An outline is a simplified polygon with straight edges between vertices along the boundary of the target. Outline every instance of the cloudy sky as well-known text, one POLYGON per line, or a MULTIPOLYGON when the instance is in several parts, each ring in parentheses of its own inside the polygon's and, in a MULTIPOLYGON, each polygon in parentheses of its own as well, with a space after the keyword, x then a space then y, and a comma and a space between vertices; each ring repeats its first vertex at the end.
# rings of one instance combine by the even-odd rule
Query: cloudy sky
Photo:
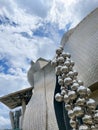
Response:
MULTIPOLYGON (((61 38, 65 32, 74 27, 88 14, 98 6, 98 0, 15 0, 0 0, 0 96, 2 96, 15 91, 18 90, 25 88, 30 87, 29 82, 28 84, 26 74, 30 66, 30 62, 31 60, 35 61, 40 57, 47 58, 45 59, 50 59, 54 56, 55 50, 59 45, 61 38)), ((8 115, 9 110, 7 107, 0 103, 0 129, 6 128, 10 128, 10 123, 8 115)))

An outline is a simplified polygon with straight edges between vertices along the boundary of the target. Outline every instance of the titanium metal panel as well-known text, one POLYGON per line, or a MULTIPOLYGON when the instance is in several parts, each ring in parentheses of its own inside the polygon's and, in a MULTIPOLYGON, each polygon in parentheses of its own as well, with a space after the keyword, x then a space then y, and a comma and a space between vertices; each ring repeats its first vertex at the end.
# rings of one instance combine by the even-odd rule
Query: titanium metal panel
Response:
POLYGON ((67 52, 71 53, 73 61, 75 61, 75 67, 76 69, 79 73, 79 77, 83 82, 84 80, 85 86, 89 87, 93 84, 97 82, 98 82, 98 8, 95 10, 90 14, 76 27, 63 36, 61 43, 64 47, 65 52, 67 52))

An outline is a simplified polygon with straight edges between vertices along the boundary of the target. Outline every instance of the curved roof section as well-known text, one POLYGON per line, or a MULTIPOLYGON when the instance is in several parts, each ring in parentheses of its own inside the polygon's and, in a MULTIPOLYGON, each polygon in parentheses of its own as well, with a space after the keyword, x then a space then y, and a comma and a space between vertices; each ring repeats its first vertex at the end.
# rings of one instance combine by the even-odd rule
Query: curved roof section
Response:
POLYGON ((11 109, 13 109, 17 107, 22 106, 22 99, 24 99, 26 104, 26 106, 31 98, 32 94, 32 89, 34 88, 30 87, 32 88, 28 88, 15 92, 2 97, 0 97, 0 102, 1 102, 7 106, 11 109))

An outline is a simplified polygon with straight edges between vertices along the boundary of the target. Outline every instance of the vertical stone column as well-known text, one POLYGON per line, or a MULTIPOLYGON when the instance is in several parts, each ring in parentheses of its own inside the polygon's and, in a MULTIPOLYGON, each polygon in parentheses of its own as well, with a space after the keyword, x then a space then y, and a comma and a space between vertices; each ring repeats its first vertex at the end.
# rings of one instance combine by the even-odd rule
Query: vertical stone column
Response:
POLYGON ((22 99, 22 114, 20 120, 20 128, 23 128, 23 124, 24 116, 26 108, 26 104, 25 99, 22 99))
POLYGON ((22 112, 23 115, 23 117, 26 109, 26 103, 24 99, 22 99, 22 110, 23 114, 22 112))

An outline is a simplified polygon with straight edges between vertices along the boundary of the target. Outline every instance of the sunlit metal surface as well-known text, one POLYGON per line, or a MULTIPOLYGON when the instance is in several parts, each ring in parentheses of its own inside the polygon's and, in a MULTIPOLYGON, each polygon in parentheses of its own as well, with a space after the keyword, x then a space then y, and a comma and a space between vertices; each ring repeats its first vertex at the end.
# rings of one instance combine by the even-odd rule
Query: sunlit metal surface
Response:
POLYGON ((63 36, 61 43, 64 47, 64 50, 67 52, 71 53, 72 58, 75 62, 75 67, 76 69, 79 73, 79 77, 83 82, 84 80, 84 84, 88 87, 97 82, 98 82, 98 9, 97 9, 94 11, 89 15, 81 22, 80 23, 77 27, 71 30, 63 36))

